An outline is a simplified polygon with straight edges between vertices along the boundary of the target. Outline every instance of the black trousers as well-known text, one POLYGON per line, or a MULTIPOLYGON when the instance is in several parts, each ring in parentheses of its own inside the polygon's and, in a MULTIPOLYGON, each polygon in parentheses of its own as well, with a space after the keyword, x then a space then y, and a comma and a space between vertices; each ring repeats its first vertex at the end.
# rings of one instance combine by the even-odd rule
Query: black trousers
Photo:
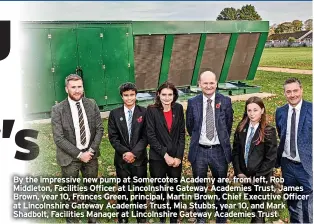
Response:
MULTIPOLYGON (((261 213, 264 209, 261 207, 264 202, 265 201, 254 199, 250 199, 250 196, 249 199, 251 210, 254 214, 255 212, 255 218, 252 218, 251 223, 265 223, 265 218, 260 215, 259 214, 259 210, 261 213)), ((253 186, 253 185, 249 183, 245 183, 242 185, 246 186, 250 186, 251 191, 244 191, 244 193, 249 195, 257 196, 269 193, 270 192, 264 192, 260 191, 253 186)), ((267 181, 267 185, 266 183, 254 183, 254 185, 262 186, 266 186, 270 185, 270 179, 271 173, 265 175, 266 180, 265 182, 267 181)), ((255 178, 251 176, 251 179, 255 178)))
MULTIPOLYGON (((176 189, 178 185, 180 185, 181 176, 182 172, 182 163, 177 167, 172 167, 168 166, 166 162, 163 160, 150 160, 150 164, 149 168, 150 170, 150 174, 152 178, 166 178, 167 176, 170 178, 177 178, 177 183, 169 183, 169 186, 173 186, 174 190, 173 192, 168 192, 168 194, 177 198, 179 198, 175 196, 179 196, 180 192, 176 189)), ((158 210, 157 208, 158 213, 164 212, 163 213, 167 212, 167 192, 165 191, 159 191, 155 193, 163 198, 160 200, 156 200, 156 204, 158 205, 158 210)), ((170 209, 170 218, 175 218, 176 220, 179 216, 179 209, 174 206, 175 204, 179 203, 179 200, 173 199, 175 200, 170 199, 169 201, 170 209)), ((166 184, 161 182, 156 182, 155 181, 154 186, 163 186, 166 184)))
MULTIPOLYGON (((131 164, 123 164, 123 166, 116 165, 116 169, 117 177, 121 179, 121 180, 118 185, 119 187, 123 187, 124 186, 125 191, 118 191, 119 198, 123 198, 117 200, 117 204, 122 204, 126 205, 130 204, 130 191, 128 190, 131 185, 132 182, 124 181, 122 180, 126 180, 129 176, 132 181, 133 177, 142 178, 146 178, 147 176, 147 166, 146 164, 141 166, 135 166, 131 164)), ((134 199, 133 204, 135 204, 137 209, 134 209, 137 219, 139 219, 144 216, 144 214, 146 210, 144 207, 146 204, 146 200, 142 198, 145 196, 145 191, 140 191, 136 190, 135 192, 134 190, 134 199)), ((119 219, 128 219, 129 215, 129 209, 117 209, 119 219)), ((135 187, 140 187, 145 186, 145 182, 143 183, 133 183, 135 187)))
MULTIPOLYGON (((78 160, 76 161, 72 161, 68 166, 62 167, 61 166, 62 173, 62 177, 66 178, 70 177, 77 178, 79 177, 79 172, 81 171, 83 178, 97 178, 98 174, 98 160, 99 159, 95 158, 86 163, 82 162, 78 160)), ((71 209, 71 204, 74 202, 81 202, 73 198, 73 193, 78 193, 75 191, 69 191, 67 192, 68 194, 70 199, 69 201, 65 200, 65 203, 70 203, 70 211, 74 209, 71 209)), ((91 191, 90 188, 91 185, 96 185, 93 183, 84 183, 88 190, 85 193, 85 195, 96 195, 97 193, 98 192, 91 191)), ((88 200, 84 203, 93 203, 93 204, 97 203, 97 200, 88 200)), ((76 185, 78 184, 70 184, 68 183, 64 185, 71 188, 71 187, 76 185)))

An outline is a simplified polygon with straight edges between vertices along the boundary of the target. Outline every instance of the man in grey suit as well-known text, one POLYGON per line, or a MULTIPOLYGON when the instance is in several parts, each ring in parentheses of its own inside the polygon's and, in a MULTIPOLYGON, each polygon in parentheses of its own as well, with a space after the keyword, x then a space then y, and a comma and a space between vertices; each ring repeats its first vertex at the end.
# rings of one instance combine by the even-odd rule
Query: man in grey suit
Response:
MULTIPOLYGON (((97 178, 98 174, 98 165, 99 147, 103 134, 104 130, 98 106, 94 100, 85 98, 83 95, 83 82, 81 77, 75 74, 72 74, 65 78, 65 89, 68 94, 68 98, 54 106, 52 108, 51 120, 52 124, 54 141, 57 147, 56 154, 58 163, 61 167, 63 179, 71 177, 75 178, 79 178, 79 171, 81 171, 83 178, 97 178)), ((79 215, 71 207, 74 201, 77 199, 75 191, 76 191, 74 183, 67 183, 70 199, 70 208, 66 219, 67 223, 78 222, 79 215)), ((96 204, 97 193, 90 191, 91 184, 86 184, 86 189, 84 197, 89 204, 96 204)), ((88 217, 88 223, 95 223, 96 219, 92 217, 88 217)))

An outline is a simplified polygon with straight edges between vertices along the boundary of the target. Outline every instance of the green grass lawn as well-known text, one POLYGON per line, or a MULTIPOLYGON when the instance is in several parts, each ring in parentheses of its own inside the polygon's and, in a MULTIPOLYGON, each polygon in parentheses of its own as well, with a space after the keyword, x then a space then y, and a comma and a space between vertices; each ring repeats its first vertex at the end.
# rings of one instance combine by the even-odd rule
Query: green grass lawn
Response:
MULTIPOLYGON (((53 140, 51 128, 51 124, 44 124, 38 125, 32 125, 29 127, 40 131, 39 134, 38 144, 40 145, 40 155, 34 160, 29 162, 30 165, 29 170, 30 175, 39 175, 46 176, 61 177, 60 167, 57 165, 56 161, 55 146, 53 140)), ((283 94, 282 85, 285 79, 290 78, 292 74, 270 72, 258 71, 254 80, 247 83, 261 86, 261 91, 277 94, 275 97, 264 99, 269 121, 274 126, 274 115, 276 108, 285 104, 286 102, 283 94)), ((106 118, 104 121, 105 133, 100 147, 101 149, 101 156, 99 159, 99 176, 111 177, 115 176, 115 171, 113 163, 114 151, 108 140, 107 123, 106 118)), ((312 102, 312 76, 306 75, 297 75, 303 84, 304 91, 304 99, 312 102)), ((236 127, 242 116, 244 108, 244 102, 233 102, 234 116, 234 120, 232 138, 233 140, 233 134, 236 127)), ((188 147, 190 138, 187 135, 186 140, 186 149, 183 164, 183 176, 191 176, 191 166, 187 160, 188 147)), ((285 210, 278 210, 279 214, 279 217, 273 218, 267 218, 266 221, 270 222, 278 220, 278 219, 287 220, 288 216, 288 212, 286 208, 285 210)), ((250 218, 229 218, 231 222, 246 223, 250 222, 250 218)), ((115 220, 111 220, 104 218, 101 222, 112 222, 115 220)), ((54 222, 61 222, 65 220, 58 219, 60 220, 50 220, 54 222)), ((240 211, 239 207, 229 210, 240 211)), ((182 222, 190 222, 186 217, 182 222)), ((132 222, 137 222, 133 218, 132 222)))
POLYGON ((286 68, 303 69, 312 70, 312 48, 308 47, 292 48, 265 48, 263 52, 261 60, 259 66, 270 67, 286 68))

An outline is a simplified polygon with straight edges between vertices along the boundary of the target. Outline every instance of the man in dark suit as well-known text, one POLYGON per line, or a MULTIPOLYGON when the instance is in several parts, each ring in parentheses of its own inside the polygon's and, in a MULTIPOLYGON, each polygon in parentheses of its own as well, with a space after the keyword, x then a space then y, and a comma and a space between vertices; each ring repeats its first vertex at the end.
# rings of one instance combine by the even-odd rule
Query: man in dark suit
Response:
MULTIPOLYGON (((143 178, 147 177, 147 154, 146 149, 147 143, 144 124, 146 109, 137 105, 136 104, 137 87, 132 83, 125 83, 120 86, 120 94, 123 100, 124 104, 123 106, 113 110, 110 113, 108 123, 108 130, 110 143, 115 150, 115 155, 114 162, 116 169, 117 177, 122 179, 118 187, 126 189, 118 192, 119 197, 120 199, 116 203, 124 206, 130 204, 130 192, 128 188, 130 185, 130 181, 123 183, 123 179, 136 177, 139 178, 143 178)), ((135 197, 134 204, 136 205, 135 211, 137 215, 137 223, 146 223, 144 216, 146 200, 142 198, 146 196, 144 191, 135 191, 135 197)), ((128 223, 129 209, 118 209, 118 223, 128 223)), ((140 187, 145 186, 145 183, 134 183, 135 187, 140 187)))
POLYGON ((302 200, 296 198, 290 198, 287 202, 290 215, 290 223, 313 223, 313 190, 312 149, 312 103, 306 101, 302 99, 303 89, 300 81, 296 78, 288 78, 284 84, 284 94, 288 102, 289 103, 281 107, 276 110, 276 124, 277 130, 280 140, 277 157, 277 167, 281 167, 284 180, 284 186, 288 187, 299 187, 303 188, 303 191, 297 190, 286 191, 287 194, 294 194, 302 197, 302 200))
MULTIPOLYGON (((67 178, 71 177, 78 178, 79 176, 79 171, 81 171, 83 178, 97 178, 98 172, 98 162, 97 158, 100 154, 99 147, 103 134, 103 125, 98 107, 94 100, 88 99, 82 96, 84 91, 82 78, 78 75, 72 74, 67 77, 65 81, 65 89, 68 94, 68 98, 52 107, 51 119, 54 141, 57 147, 56 155, 58 164, 61 166, 62 173, 62 177, 67 178)), ((96 203, 95 198, 96 193, 89 190, 90 185, 87 185, 87 189, 86 193, 89 199, 87 203, 96 203)), ((77 223, 79 220, 75 217, 67 217, 66 220, 68 223, 72 222, 77 223)), ((95 224, 96 220, 94 217, 89 217, 88 221, 95 224)), ((74 196, 73 191, 68 191, 70 197, 74 196)), ((70 201, 70 207, 74 200, 73 197, 70 201)), ((70 187, 71 183, 67 186, 70 187)))
MULTIPOLYGON (((186 124, 188 132, 191 137, 190 148, 188 158, 192 165, 193 174, 194 178, 198 177, 203 178, 207 178, 208 167, 209 167, 215 180, 215 186, 226 186, 225 182, 221 183, 217 183, 217 178, 227 178, 228 165, 231 161, 231 152, 230 137, 233 119, 233 113, 231 99, 216 92, 217 84, 217 79, 215 73, 208 71, 204 71, 199 78, 199 85, 203 93, 193 98, 188 100, 188 105, 186 115, 186 124)), ((220 214, 216 218, 216 223, 225 223, 226 219, 225 216, 227 212, 227 208, 221 209, 221 205, 226 204, 226 200, 222 199, 222 194, 227 192, 222 190, 220 191, 215 191, 215 193, 219 199, 215 200, 216 210, 220 214)), ((197 218, 197 223, 205 223, 205 216, 204 218, 205 209, 196 208, 196 212, 201 216, 197 218)), ((205 200, 200 199, 195 202, 201 207, 201 204, 206 203, 205 200)), ((205 191, 199 191, 198 194, 204 195, 205 191)), ((196 185, 206 186, 206 183, 200 183, 196 185)))

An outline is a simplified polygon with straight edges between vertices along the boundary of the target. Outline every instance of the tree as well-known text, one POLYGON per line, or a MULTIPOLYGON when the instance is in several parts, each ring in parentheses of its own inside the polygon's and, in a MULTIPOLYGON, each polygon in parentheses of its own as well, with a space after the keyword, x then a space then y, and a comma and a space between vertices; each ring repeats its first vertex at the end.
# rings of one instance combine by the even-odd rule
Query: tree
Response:
POLYGON ((251 5, 247 5, 243 6, 239 11, 239 15, 238 16, 239 20, 260 20, 262 19, 260 15, 256 12, 255 7, 251 5))
POLYGON ((220 13, 217 18, 217 20, 260 20, 262 19, 255 9, 255 7, 251 5, 245 5, 240 9, 236 9, 232 7, 228 8, 224 8, 220 13))
POLYGON ((289 43, 292 43, 296 41, 297 40, 293 37, 289 37, 288 40, 289 43))
POLYGON ((291 22, 286 22, 279 24, 275 30, 276 35, 277 34, 284 33, 290 33, 294 31, 294 28, 291 22))
POLYGON ((297 40, 293 37, 289 37, 288 40, 288 46, 289 48, 292 44, 293 43, 297 40))
POLYGON ((270 26, 268 36, 271 36, 269 35, 275 34, 275 29, 277 28, 277 24, 274 24, 270 26))
POLYGON ((312 30, 312 19, 309 19, 304 22, 304 26, 305 30, 312 30))
POLYGON ((303 22, 299 20, 293 20, 292 23, 293 28, 294 32, 299 31, 301 31, 303 26, 303 22))
POLYGON ((238 13, 236 9, 232 7, 228 8, 224 8, 220 13, 217 18, 217 20, 237 20, 237 15, 238 13))

